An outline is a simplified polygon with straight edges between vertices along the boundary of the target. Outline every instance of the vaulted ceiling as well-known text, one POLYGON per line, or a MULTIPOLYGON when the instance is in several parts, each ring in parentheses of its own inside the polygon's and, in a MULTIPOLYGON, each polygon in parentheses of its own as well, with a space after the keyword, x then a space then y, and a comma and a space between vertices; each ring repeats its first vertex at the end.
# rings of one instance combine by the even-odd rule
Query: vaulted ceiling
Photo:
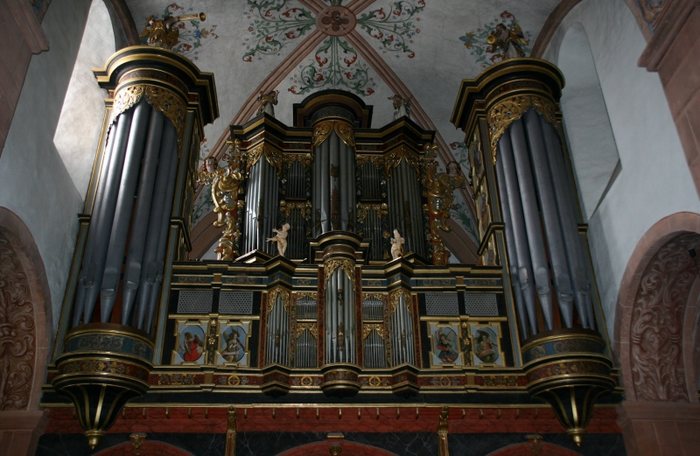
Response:
MULTIPOLYGON (((522 51, 528 54, 545 21, 560 0, 203 0, 127 0, 135 25, 141 30, 150 16, 180 16, 204 12, 207 20, 186 20, 180 23, 180 42, 175 49, 194 61, 201 69, 215 73, 220 113, 219 119, 205 129, 207 142, 203 148, 203 155, 222 152, 228 125, 244 123, 256 114, 256 98, 260 92, 279 91, 279 103, 275 108, 276 118, 292 125, 292 105, 315 91, 332 88, 350 91, 374 107, 373 128, 393 121, 392 95, 410 100, 412 119, 425 128, 436 130, 443 161, 454 159, 466 168, 466 155, 462 135, 449 121, 460 81, 477 75, 489 65, 503 58, 499 49, 489 45, 488 37, 500 23, 508 30, 522 33, 522 51)), ((457 197, 453 216, 470 236, 475 237, 469 197, 464 193, 457 197)), ((198 217, 208 211, 203 203, 198 217)))

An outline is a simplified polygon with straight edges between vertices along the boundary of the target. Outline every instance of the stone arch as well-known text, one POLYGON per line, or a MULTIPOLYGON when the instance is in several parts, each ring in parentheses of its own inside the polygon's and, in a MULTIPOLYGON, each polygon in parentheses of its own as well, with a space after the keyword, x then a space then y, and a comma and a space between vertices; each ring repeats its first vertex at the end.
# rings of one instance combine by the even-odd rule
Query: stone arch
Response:
POLYGON ((340 454, 344 456, 360 455, 365 456, 395 456, 395 454, 386 450, 365 444, 343 440, 327 440, 301 445, 278 454, 278 456, 327 456, 330 454, 336 454, 330 452, 332 448, 339 447, 343 450, 340 454))
POLYGON ((693 356, 695 324, 698 314, 698 291, 700 280, 700 214, 684 212, 668 216, 653 225, 641 239, 630 258, 621 283, 616 315, 614 348, 620 362, 626 399, 642 401, 697 401, 696 386, 697 376, 693 356))
POLYGON ((0 369, 4 370, 0 384, 0 441, 11 442, 7 454, 26 454, 33 453, 43 421, 43 412, 39 411, 41 387, 46 377, 50 343, 51 300, 48 283, 42 259, 29 229, 15 213, 0 206, 0 369))
POLYGON ((532 441, 532 442, 512 444, 489 453, 487 456, 529 456, 541 454, 541 455, 554 456, 579 456, 581 454, 555 444, 539 441, 532 441))
POLYGON ((160 441, 144 440, 138 444, 134 442, 124 442, 105 449, 95 453, 95 456, 192 456, 192 453, 170 444, 160 441))

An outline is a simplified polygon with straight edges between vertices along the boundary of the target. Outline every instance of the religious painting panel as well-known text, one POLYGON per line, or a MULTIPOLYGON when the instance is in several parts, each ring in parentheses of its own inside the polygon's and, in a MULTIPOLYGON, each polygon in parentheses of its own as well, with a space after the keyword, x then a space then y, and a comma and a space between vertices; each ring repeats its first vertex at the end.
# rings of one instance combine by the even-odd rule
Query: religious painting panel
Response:
POLYGON ((500 323, 470 323, 471 342, 472 362, 475 367, 501 367, 505 366, 505 357, 502 351, 501 334, 500 323))
POLYGON ((225 320, 220 323, 220 328, 218 349, 216 353, 216 364, 221 365, 241 367, 250 367, 250 361, 249 339, 251 331, 251 321, 225 320))
POLYGON ((430 367, 443 367, 450 366, 457 367, 464 366, 464 361, 463 354, 460 347, 460 339, 459 334, 460 332, 458 320, 453 322, 428 322, 428 328, 430 341, 430 367))
POLYGON ((200 365, 205 363, 206 353, 206 336, 208 329, 208 320, 179 320, 176 324, 175 337, 176 335, 176 343, 171 355, 171 364, 195 364, 200 365))

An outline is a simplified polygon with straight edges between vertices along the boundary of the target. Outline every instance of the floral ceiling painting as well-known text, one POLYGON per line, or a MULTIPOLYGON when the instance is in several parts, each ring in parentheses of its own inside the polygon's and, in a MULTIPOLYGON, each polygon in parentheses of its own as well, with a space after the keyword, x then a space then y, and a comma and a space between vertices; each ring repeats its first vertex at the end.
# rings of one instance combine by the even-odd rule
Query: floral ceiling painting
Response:
POLYGON ((285 0, 248 0, 246 16, 251 22, 247 30, 250 34, 243 41, 246 51, 242 59, 245 63, 270 55, 279 55, 284 47, 315 30, 319 30, 326 36, 313 52, 313 58, 299 65, 289 79, 288 91, 297 95, 302 95, 325 88, 334 88, 347 90, 361 96, 369 96, 375 93, 376 84, 368 65, 355 47, 345 36, 356 30, 364 32, 365 36, 377 42, 384 54, 392 54, 398 57, 415 58, 415 52, 411 47, 414 38, 420 31, 417 25, 420 20, 419 14, 426 7, 425 0, 394 0, 368 10, 358 15, 343 5, 341 0, 331 0, 325 9, 313 12, 303 7, 301 3, 285 0))
MULTIPOLYGON (((488 66, 507 58, 529 55, 541 28, 560 0, 505 0, 494 2, 479 0, 176 0, 125 0, 140 31, 149 19, 185 18, 175 24, 179 34, 176 50, 196 62, 201 69, 215 74, 221 118, 205 128, 207 142, 202 153, 220 157, 225 154, 228 125, 248 122, 258 111, 256 100, 261 93, 277 92, 280 100, 274 111, 279 121, 290 124, 295 103, 319 90, 338 89, 352 92, 373 107, 372 127, 378 127, 395 119, 391 99, 407 100, 411 108, 409 117, 423 128, 436 131, 435 141, 442 166, 455 160, 464 174, 469 175, 463 136, 449 121, 461 79, 475 77, 488 66), (197 16, 201 11, 208 17, 203 21, 197 16)), ((476 238, 474 204, 468 190, 458 190, 451 216, 462 228, 464 237, 476 238)), ((206 223, 211 206, 206 188, 198 189, 193 220, 195 224, 206 223)))

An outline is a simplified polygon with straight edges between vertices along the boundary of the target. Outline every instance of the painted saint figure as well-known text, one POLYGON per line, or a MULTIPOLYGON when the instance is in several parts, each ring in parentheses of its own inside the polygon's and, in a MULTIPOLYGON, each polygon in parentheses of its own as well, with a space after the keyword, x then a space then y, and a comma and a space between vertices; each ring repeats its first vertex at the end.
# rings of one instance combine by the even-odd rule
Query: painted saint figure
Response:
POLYGON ((442 331, 438 331, 438 339, 436 344, 436 348, 438 351, 438 357, 442 363, 447 364, 452 364, 457 360, 458 354, 454 349, 453 344, 450 340, 449 335, 442 331))
POLYGON ((392 256, 392 259, 396 259, 404 255, 404 248, 405 240, 399 233, 398 229, 393 229, 393 238, 390 239, 391 244, 391 248, 390 252, 392 256))
POLYGON ((194 362, 198 360, 201 356, 203 352, 203 345, 197 334, 193 335, 189 332, 184 333, 183 355, 182 357, 185 362, 194 362))
POLYGON ((226 345, 225 350, 221 355, 229 362, 236 362, 240 361, 243 357, 244 353, 244 349, 243 345, 240 340, 239 332, 232 328, 232 329, 226 340, 226 345))
POLYGON ((269 242, 277 242, 277 249, 280 256, 284 256, 287 248, 287 242, 288 232, 290 228, 289 223, 285 223, 280 230, 276 229, 272 229, 276 236, 271 237, 266 240, 269 242))
POLYGON ((498 357, 495 345, 491 340, 491 335, 487 332, 479 330, 476 341, 475 352, 476 356, 485 363, 491 363, 495 362, 498 357))

